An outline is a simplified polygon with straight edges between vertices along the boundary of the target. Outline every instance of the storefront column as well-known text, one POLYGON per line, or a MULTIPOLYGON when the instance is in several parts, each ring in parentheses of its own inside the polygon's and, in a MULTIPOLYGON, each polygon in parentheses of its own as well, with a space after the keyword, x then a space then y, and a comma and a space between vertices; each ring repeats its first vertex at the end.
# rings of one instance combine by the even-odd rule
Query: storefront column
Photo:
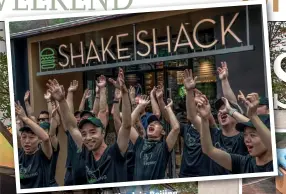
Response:
POLYGON ((215 194, 227 193, 230 194, 238 194, 239 192, 239 179, 232 179, 234 180, 229 180, 211 181, 203 181, 198 182, 198 194, 210 194, 208 193, 215 194))

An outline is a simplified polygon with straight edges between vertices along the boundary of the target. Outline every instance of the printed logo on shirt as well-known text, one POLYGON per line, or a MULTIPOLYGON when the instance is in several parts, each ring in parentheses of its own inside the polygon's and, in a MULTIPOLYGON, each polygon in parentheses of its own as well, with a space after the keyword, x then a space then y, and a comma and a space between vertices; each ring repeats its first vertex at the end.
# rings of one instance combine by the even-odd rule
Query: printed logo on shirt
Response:
POLYGON ((192 137, 190 133, 187 133, 185 140, 186 141, 186 145, 189 147, 191 147, 197 144, 196 139, 193 137, 192 137))
POLYGON ((108 178, 107 177, 106 175, 101 175, 100 171, 99 169, 93 170, 91 170, 87 165, 86 167, 86 171, 87 179, 88 183, 92 184, 93 183, 99 182, 108 178))
POLYGON ((216 142, 214 145, 215 147, 228 153, 232 153, 232 147, 228 147, 226 148, 221 146, 220 142, 216 142))
POLYGON ((36 172, 30 173, 32 165, 31 164, 27 167, 26 168, 22 166, 24 165, 20 164, 19 168, 20 174, 20 179, 24 179, 31 178, 37 176, 38 176, 38 172, 36 172))
POLYGON ((157 162, 158 161, 154 161, 152 158, 153 154, 151 153, 145 153, 143 156, 143 165, 147 166, 151 165, 155 165, 157 162))

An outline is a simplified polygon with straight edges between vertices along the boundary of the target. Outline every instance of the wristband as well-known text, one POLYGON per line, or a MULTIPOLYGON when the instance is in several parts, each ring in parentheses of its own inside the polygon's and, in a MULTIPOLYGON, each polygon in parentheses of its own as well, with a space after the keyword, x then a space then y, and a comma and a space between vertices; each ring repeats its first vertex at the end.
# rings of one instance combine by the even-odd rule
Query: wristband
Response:
POLYGON ((238 111, 235 109, 231 109, 228 114, 231 116, 233 116, 234 112, 238 111))
POLYGON ((94 98, 99 98, 97 99, 101 98, 97 96, 94 98))
POLYGON ((113 100, 113 103, 119 103, 119 101, 117 100, 113 100))
POLYGON ((47 100, 47 103, 50 103, 51 101, 52 100, 47 100))

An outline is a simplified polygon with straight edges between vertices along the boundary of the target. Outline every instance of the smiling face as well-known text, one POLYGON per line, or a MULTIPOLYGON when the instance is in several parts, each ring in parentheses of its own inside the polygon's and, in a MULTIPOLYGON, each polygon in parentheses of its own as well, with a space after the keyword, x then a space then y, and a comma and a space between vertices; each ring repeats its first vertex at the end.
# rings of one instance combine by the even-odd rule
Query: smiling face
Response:
POLYGON ((85 123, 80 130, 82 136, 83 144, 87 147, 89 151, 97 151, 100 147, 104 141, 104 133, 102 129, 102 128, 96 126, 91 123, 85 123))
POLYGON ((158 139, 162 137, 163 134, 164 136, 165 131, 164 133, 163 127, 159 121, 154 121, 150 123, 147 128, 147 134, 148 138, 158 139))
POLYGON ((21 134, 20 139, 21 145, 23 149, 26 154, 31 154, 35 153, 35 152, 37 149, 40 142, 39 138, 35 134, 31 132, 23 131, 21 134))
POLYGON ((218 115, 218 119, 219 123, 222 127, 230 125, 234 125, 236 124, 236 120, 232 117, 226 113, 222 113, 220 110, 223 110, 225 107, 225 105, 222 105, 220 108, 217 117, 218 115))
POLYGON ((267 148, 265 146, 262 142, 258 134, 257 133, 256 129, 250 127, 246 127, 244 131, 244 142, 247 148, 250 155, 254 157, 256 157, 260 156, 266 152, 267 152, 267 148))

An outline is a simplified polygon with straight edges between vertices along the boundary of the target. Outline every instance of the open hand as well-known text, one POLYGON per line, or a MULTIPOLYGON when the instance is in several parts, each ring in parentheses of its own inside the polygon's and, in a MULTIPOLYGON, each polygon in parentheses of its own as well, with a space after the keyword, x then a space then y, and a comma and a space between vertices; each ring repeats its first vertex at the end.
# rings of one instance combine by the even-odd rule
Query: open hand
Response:
POLYGON ((27 117, 25 111, 21 105, 19 101, 17 102, 15 102, 15 111, 17 116, 22 120, 27 117))
POLYGON ((158 99, 163 98, 163 95, 164 89, 162 85, 158 85, 160 86, 157 86, 156 93, 156 98, 158 99))
POLYGON ((146 95, 142 95, 140 99, 139 100, 139 105, 146 107, 150 102, 150 97, 146 95))
POLYGON ((30 90, 26 91, 24 98, 24 100, 26 103, 29 99, 30 95, 30 91, 28 91, 30 90))
POLYGON ((96 81, 96 84, 99 89, 104 88, 106 85, 106 77, 103 75, 101 75, 98 79, 98 81, 96 81))
POLYGON ((84 93, 84 98, 87 99, 91 97, 91 91, 87 88, 84 93))
POLYGON ((128 93, 127 87, 126 87, 124 79, 125 79, 124 74, 124 72, 122 68, 119 68, 118 76, 116 81, 111 78, 108 79, 110 83, 111 83, 115 86, 113 87, 120 89, 122 93, 128 93))
POLYGON ((194 89, 195 89, 197 77, 196 76, 193 80, 193 74, 191 69, 189 70, 185 69, 187 70, 184 70, 184 86, 187 91, 194 89))
POLYGON ((129 95, 131 99, 131 100, 135 100, 136 94, 135 87, 131 86, 130 85, 129 91, 129 95))
POLYGON ((73 80, 70 84, 70 87, 68 88, 68 92, 75 92, 78 88, 78 81, 77 80, 73 80))
POLYGON ((221 67, 218 67, 217 71, 219 75, 219 79, 222 80, 229 78, 228 77, 228 70, 227 63, 225 62, 221 62, 221 67))
POLYGON ((48 90, 49 93, 51 93, 52 98, 59 102, 65 99, 65 94, 64 87, 60 85, 59 84, 57 80, 55 78, 54 80, 50 80, 47 82, 50 82, 46 84, 49 89, 48 90))

